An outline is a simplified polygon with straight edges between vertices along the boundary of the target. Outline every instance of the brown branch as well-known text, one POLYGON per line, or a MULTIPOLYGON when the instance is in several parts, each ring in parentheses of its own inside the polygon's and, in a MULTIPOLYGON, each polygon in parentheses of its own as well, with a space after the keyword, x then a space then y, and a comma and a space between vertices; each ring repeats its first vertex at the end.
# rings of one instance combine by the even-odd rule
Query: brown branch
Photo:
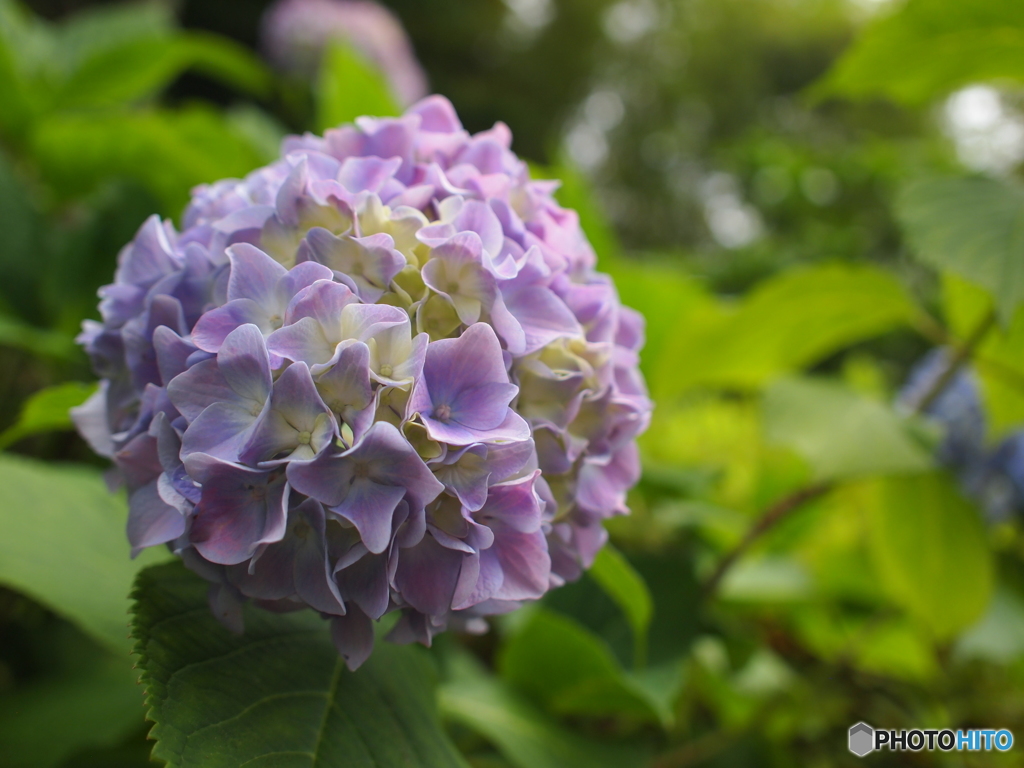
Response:
MULTIPOLYGON (((781 499, 765 510, 739 543, 723 557, 703 588, 705 598, 711 597, 735 562, 747 552, 755 542, 785 518, 808 502, 823 495, 833 488, 835 484, 829 480, 806 486, 781 499)), ((945 368, 919 400, 912 405, 914 413, 919 414, 925 411, 945 389, 965 363, 971 358, 978 346, 994 325, 997 317, 995 310, 991 309, 981 320, 963 344, 955 348, 945 368)))
POLYGON ((945 369, 919 401, 914 404, 914 412, 922 413, 939 397, 961 368, 972 356, 976 348, 995 324, 997 317, 993 307, 982 319, 971 334, 962 345, 956 348, 949 360, 945 369))
POLYGON ((704 585, 704 595, 709 598, 716 591, 725 575, 739 558, 765 533, 802 505, 827 493, 835 485, 830 482, 823 482, 802 488, 776 502, 761 515, 737 546, 724 556, 713 573, 704 585))

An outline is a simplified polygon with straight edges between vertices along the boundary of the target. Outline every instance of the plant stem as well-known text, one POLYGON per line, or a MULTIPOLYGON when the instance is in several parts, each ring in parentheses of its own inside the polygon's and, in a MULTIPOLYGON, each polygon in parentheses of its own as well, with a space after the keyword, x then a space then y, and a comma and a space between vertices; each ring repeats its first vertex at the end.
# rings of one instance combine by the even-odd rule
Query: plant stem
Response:
MULTIPOLYGON (((757 540, 783 520, 806 503, 823 495, 836 486, 833 481, 824 481, 805 486, 782 498, 764 511, 739 543, 723 557, 703 588, 705 599, 713 596, 727 573, 739 558, 743 556, 757 540)), ((950 356, 945 368, 919 400, 913 404, 913 412, 918 415, 925 411, 945 389, 957 373, 969 359, 994 325, 997 318, 994 308, 987 312, 964 343, 956 348, 950 356)))
POLYGON ((716 591, 724 577, 734 564, 761 536, 802 505, 823 495, 833 487, 833 482, 823 482, 817 484, 806 486, 783 498, 768 508, 758 519, 738 544, 724 556, 711 576, 704 585, 705 596, 710 596, 716 591))
POLYGON ((977 347, 994 325, 996 320, 996 312, 993 307, 986 314, 963 344, 956 348, 948 361, 945 369, 928 390, 914 406, 914 413, 923 413, 942 393, 961 368, 970 358, 977 347))

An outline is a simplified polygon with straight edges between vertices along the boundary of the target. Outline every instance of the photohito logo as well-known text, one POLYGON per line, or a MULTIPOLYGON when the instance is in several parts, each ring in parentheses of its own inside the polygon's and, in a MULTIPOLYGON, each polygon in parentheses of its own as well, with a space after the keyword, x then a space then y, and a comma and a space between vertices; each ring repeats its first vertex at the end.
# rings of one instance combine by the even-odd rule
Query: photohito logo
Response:
POLYGON ((901 730, 890 730, 876 729, 862 721, 850 727, 848 734, 848 750, 861 758, 876 750, 907 751, 933 750, 950 751, 1007 751, 1013 746, 1014 740, 1012 732, 1006 729, 938 730, 925 729, 901 730))
POLYGON ((856 724, 849 729, 848 742, 849 751, 861 758, 874 750, 874 729, 870 726, 862 722, 856 724))

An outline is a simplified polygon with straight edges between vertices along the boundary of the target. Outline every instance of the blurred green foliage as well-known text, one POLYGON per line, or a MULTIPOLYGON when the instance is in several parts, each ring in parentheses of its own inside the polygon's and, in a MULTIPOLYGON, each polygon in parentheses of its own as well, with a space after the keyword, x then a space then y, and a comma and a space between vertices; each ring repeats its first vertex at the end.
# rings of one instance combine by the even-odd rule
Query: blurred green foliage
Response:
MULTIPOLYGON (((202 584, 176 565, 158 565, 160 552, 128 559, 122 495, 108 493, 85 445, 71 434, 66 410, 89 394, 91 375, 71 339, 114 269, 118 250, 152 211, 176 218, 194 185, 245 173, 272 158, 284 130, 317 130, 361 114, 397 112, 378 74, 344 46, 331 50, 315 83, 286 80, 268 70, 253 51, 261 2, 158 4, 33 3, 49 20, 9 0, 0 4, 0 446, 0 483, 0 767, 188 765, 464 765, 493 768, 853 765, 845 730, 860 720, 885 728, 1007 727, 1024 734, 1024 534, 1019 517, 991 522, 934 457, 937 425, 892 404, 911 365, 931 345, 959 347, 980 379, 990 445, 1024 424, 1024 326, 1020 180, 1015 166, 983 174, 965 172, 942 121, 949 93, 970 83, 994 82, 1012 105, 1024 25, 1019 5, 1005 0, 910 0, 878 6, 845 0, 549 0, 545 2, 393 0, 436 89, 451 97, 472 130, 504 119, 538 175, 563 179, 559 200, 575 209, 623 300, 648 318, 643 367, 658 409, 642 447, 645 475, 629 499, 634 514, 609 522, 612 542, 582 579, 495 623, 486 636, 444 635, 430 651, 382 646, 358 674, 343 671, 319 619, 252 612, 245 636, 229 636, 209 616, 202 584), (152 761, 132 662, 141 667, 157 744, 152 761), (129 664, 128 620, 138 654, 129 664), (727 562, 714 592, 707 579, 727 562), (135 580, 135 619, 126 614, 135 580)), ((921 754, 914 765, 1016 765, 1015 754, 921 754)), ((884 752, 870 758, 880 766, 906 765, 907 756, 884 752)))

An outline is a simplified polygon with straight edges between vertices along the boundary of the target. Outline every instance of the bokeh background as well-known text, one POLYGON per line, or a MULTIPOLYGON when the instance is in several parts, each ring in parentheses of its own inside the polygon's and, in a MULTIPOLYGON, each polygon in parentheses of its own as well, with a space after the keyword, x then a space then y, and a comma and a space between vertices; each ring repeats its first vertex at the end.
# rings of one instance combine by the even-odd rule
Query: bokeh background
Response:
MULTIPOLYGON (((643 365, 658 410, 642 445, 645 475, 630 501, 634 514, 609 524, 613 549, 596 571, 477 638, 447 637, 435 648, 445 725, 473 766, 841 766, 858 764, 846 749, 846 728, 861 720, 887 728, 1011 728, 1024 739, 1024 319, 1024 190, 1018 179, 1024 151, 1024 7, 1011 0, 387 0, 432 91, 448 96, 473 132, 504 120, 537 176, 563 179, 560 201, 579 210, 602 267, 649 322, 643 365), (778 516, 708 592, 707 581, 767 511, 778 516), (510 720, 483 717, 461 697, 486 685, 510 720)), ((153 211, 177 219, 193 185, 243 174, 277 156, 280 137, 395 108, 403 97, 368 53, 343 35, 324 53, 280 53, 260 33, 268 3, 252 0, 111 4, 79 0, 0 1, 0 448, 0 748, 0 766, 138 766, 150 764, 139 692, 66 586, 101 574, 126 594, 138 562, 112 570, 88 553, 94 539, 120 539, 119 500, 97 490, 100 462, 71 430, 66 411, 88 395, 94 377, 73 339, 83 318, 96 317, 96 289, 111 279, 118 251, 153 211)), ((1018 765, 1017 748, 1008 753, 875 754, 876 765, 1018 765)))

